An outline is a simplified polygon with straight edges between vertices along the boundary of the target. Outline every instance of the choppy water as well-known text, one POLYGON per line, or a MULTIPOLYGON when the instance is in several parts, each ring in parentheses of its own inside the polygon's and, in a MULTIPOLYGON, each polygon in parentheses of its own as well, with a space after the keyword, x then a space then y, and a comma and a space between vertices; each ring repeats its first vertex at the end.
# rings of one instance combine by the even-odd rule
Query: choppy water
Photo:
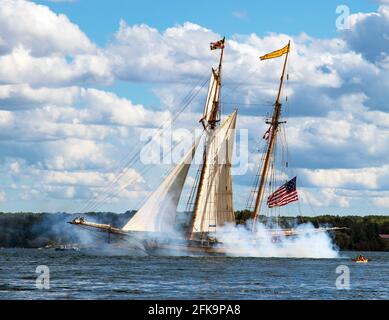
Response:
POLYGON ((109 256, 91 255, 83 252, 25 249, 0 249, 0 299, 389 299, 389 253, 363 253, 373 260, 366 264, 353 264, 349 258, 358 254, 349 252, 342 253, 343 258, 333 259, 246 258, 202 257, 159 257, 109 256), (335 268, 340 265, 347 265, 350 271, 350 290, 338 290, 334 284, 338 275, 335 268), (50 289, 36 289, 36 276, 35 270, 38 265, 47 265, 50 269, 50 289))

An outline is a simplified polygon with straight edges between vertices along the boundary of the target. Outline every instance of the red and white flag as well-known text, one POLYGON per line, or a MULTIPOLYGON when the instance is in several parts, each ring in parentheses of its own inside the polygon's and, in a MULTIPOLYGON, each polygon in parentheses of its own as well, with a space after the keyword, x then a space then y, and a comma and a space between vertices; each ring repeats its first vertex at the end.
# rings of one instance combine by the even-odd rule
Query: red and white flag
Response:
POLYGON ((210 45, 210 50, 223 49, 224 47, 225 38, 222 39, 216 42, 211 42, 210 45))
POLYGON ((269 128, 265 133, 263 136, 263 140, 264 139, 267 141, 269 139, 270 135, 271 127, 269 127, 269 128))

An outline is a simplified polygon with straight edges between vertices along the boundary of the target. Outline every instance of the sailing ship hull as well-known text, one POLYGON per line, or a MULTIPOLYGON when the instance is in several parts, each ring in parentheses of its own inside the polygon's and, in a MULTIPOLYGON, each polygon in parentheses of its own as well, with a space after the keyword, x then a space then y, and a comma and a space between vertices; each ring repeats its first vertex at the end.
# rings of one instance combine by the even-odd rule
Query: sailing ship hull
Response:
POLYGON ((216 245, 193 244, 189 244, 177 243, 178 244, 170 243, 159 243, 155 245, 151 245, 145 242, 144 247, 146 252, 151 255, 164 256, 202 256, 206 255, 219 256, 223 256, 227 254, 220 244, 216 245))
MULTIPOLYGON (((107 225, 88 222, 81 218, 77 218, 69 223, 83 228, 100 232, 107 234, 107 241, 113 245, 121 242, 121 249, 130 250, 134 250, 139 249, 149 255, 172 256, 188 256, 197 255, 202 256, 206 255, 221 256, 228 254, 239 255, 239 252, 234 252, 234 248, 229 247, 227 252, 222 242, 218 241, 214 238, 203 238, 203 240, 191 240, 183 239, 179 237, 171 236, 162 233, 148 232, 130 232, 107 225)), ((303 234, 295 229, 269 229, 268 232, 273 242, 282 242, 283 239, 297 236, 303 234)), ((313 233, 343 230, 346 228, 333 227, 335 228, 316 228, 313 233)), ((251 241, 254 246, 261 246, 261 240, 254 236, 251 241)))
POLYGON ((154 255, 203 255, 207 254, 212 255, 224 255, 225 253, 221 243, 214 241, 185 240, 175 237, 169 237, 163 234, 144 232, 127 232, 120 229, 114 228, 109 225, 105 225, 87 222, 78 218, 68 223, 84 228, 88 230, 106 233, 108 235, 107 240, 113 244, 118 241, 131 247, 135 247, 142 248, 147 254, 154 255))

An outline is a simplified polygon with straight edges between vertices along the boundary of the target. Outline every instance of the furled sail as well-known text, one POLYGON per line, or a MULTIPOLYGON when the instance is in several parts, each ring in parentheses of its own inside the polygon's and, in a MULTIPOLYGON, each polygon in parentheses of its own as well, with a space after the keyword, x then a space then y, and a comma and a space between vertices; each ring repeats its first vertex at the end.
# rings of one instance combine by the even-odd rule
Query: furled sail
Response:
POLYGON ((219 99, 219 94, 220 86, 219 82, 217 78, 218 77, 215 70, 212 68, 211 72, 211 76, 209 84, 208 93, 206 100, 206 102, 204 108, 203 116, 201 120, 201 121, 206 120, 207 122, 211 119, 213 118, 213 112, 215 112, 215 104, 217 104, 219 99))
POLYGON ((126 231, 162 232, 167 233, 172 232, 174 228, 176 213, 179 200, 183 187, 186 178, 199 141, 197 140, 180 162, 170 173, 156 190, 151 195, 146 202, 121 230, 126 231))
POLYGON ((233 207, 232 193, 231 164, 237 112, 235 111, 225 120, 223 124, 214 130, 210 129, 205 159, 203 166, 204 173, 203 180, 200 184, 196 200, 189 238, 193 240, 197 239, 205 233, 211 233, 216 232, 216 228, 230 222, 235 223, 233 207))

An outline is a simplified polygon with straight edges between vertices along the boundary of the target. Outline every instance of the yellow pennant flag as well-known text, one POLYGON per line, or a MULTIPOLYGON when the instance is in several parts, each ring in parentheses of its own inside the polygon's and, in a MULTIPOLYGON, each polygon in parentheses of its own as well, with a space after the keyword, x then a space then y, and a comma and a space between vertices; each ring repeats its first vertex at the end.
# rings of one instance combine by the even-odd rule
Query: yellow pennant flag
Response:
POLYGON ((276 51, 272 52, 260 57, 261 60, 271 59, 275 58, 280 57, 285 54, 289 52, 290 46, 290 44, 287 45, 281 49, 276 51))

